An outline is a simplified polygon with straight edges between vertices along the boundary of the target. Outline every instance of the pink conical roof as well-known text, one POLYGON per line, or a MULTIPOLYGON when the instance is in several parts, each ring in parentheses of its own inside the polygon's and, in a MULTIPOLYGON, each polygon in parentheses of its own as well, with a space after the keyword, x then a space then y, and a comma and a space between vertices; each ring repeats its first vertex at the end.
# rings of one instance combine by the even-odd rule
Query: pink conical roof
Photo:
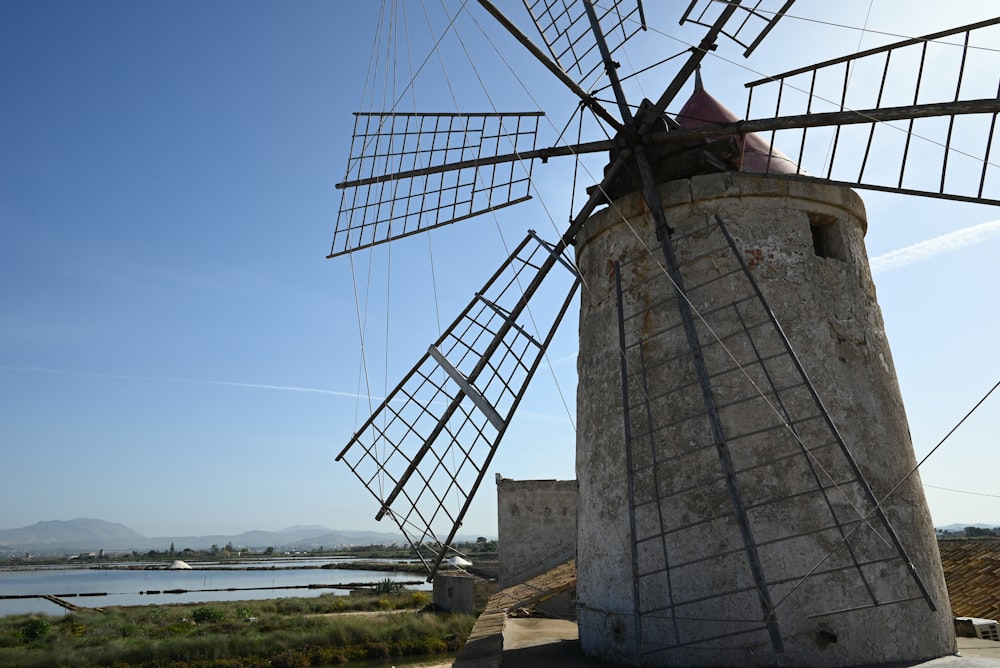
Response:
MULTIPOLYGON (((732 135, 736 140, 740 149, 740 155, 733 167, 742 172, 788 174, 805 174, 804 170, 800 170, 794 162, 758 134, 752 133, 745 135, 732 135)), ((696 76, 696 89, 676 116, 677 123, 683 128, 690 129, 736 122, 740 119, 702 87, 700 76, 696 76)))

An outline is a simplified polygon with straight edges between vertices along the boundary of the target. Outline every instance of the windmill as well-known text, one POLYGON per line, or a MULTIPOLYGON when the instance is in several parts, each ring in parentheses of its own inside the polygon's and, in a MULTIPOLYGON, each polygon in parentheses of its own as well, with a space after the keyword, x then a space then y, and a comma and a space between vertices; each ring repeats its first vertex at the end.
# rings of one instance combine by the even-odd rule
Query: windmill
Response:
POLYGON ((793 3, 692 1, 679 20, 705 29, 655 101, 626 99, 617 56, 646 26, 641 2, 524 2, 545 47, 538 46, 487 0, 478 5, 554 74, 605 127, 609 138, 538 148, 538 113, 359 113, 331 258, 524 202, 529 198, 533 161, 607 152, 610 162, 558 240, 529 233, 338 454, 379 503, 377 518, 391 517, 434 575, 446 555, 533 375, 581 283, 577 458, 579 482, 578 592, 581 641, 589 653, 634 663, 847 665, 940 656, 954 649, 947 603, 925 503, 910 470, 913 455, 864 255, 865 210, 850 187, 998 205, 991 156, 1000 92, 970 98, 962 83, 971 42, 1000 19, 967 25, 751 81, 746 121, 739 121, 700 86, 679 112, 667 114, 718 42, 735 42, 750 57, 793 3), (961 59, 948 76, 954 95, 930 102, 920 95, 925 83, 927 46, 941 39, 958 40, 961 59), (982 168, 975 182, 950 178, 951 140, 967 118, 979 119, 982 168), (914 124, 926 117, 948 124, 944 149, 936 163, 910 146, 914 124), (853 102, 849 73, 860 66, 881 69, 881 83, 865 107, 853 102), (830 158, 823 173, 805 173, 801 159, 816 138, 830 143, 830 158), (896 149, 896 175, 889 182, 872 177, 871 163, 885 159, 887 141, 896 149), (773 150, 775 134, 797 133, 797 158, 773 150), (591 92, 600 78, 614 94, 610 109, 591 92), (890 121, 907 130, 888 140, 882 131, 890 121), (541 302, 558 305, 544 314, 529 307, 541 302), (834 172, 853 157, 854 173, 834 172))

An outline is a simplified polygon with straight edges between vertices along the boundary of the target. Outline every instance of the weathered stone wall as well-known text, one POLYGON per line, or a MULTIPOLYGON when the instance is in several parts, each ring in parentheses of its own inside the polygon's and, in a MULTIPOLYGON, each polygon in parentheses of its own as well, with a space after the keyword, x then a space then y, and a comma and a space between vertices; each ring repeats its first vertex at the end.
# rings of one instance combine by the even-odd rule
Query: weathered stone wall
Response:
POLYGON ((501 479, 497 484, 498 502, 498 543, 499 585, 501 589, 523 582, 575 557, 577 502, 577 481, 501 479))
MULTIPOLYGON (((864 247, 865 217, 862 201, 849 189, 747 175, 721 174, 665 183, 659 188, 669 224, 680 234, 703 228, 712 215, 720 214, 739 243, 754 275, 877 498, 884 498, 910 471, 916 462, 864 247)), ((580 504, 578 512, 578 599, 581 642, 587 652, 615 661, 639 662, 640 651, 634 616, 630 528, 613 261, 639 256, 645 248, 658 246, 651 219, 639 195, 629 195, 590 218, 576 244, 577 259, 585 284, 581 305, 578 401, 577 468, 580 504)), ((951 618, 931 521, 918 476, 911 477, 883 505, 938 609, 932 613, 924 599, 810 620, 810 605, 786 604, 778 611, 785 652, 777 656, 767 642, 756 644, 737 635, 719 641, 714 652, 703 646, 669 653, 669 661, 685 665, 800 665, 837 666, 922 659, 954 652, 951 618)), ((733 629, 719 620, 754 614, 754 610, 717 610, 705 624, 719 624, 720 636, 733 629)), ((708 563, 697 576, 702 583, 734 581, 731 573, 715 572, 708 563)), ((773 517, 775 536, 808 507, 773 517)), ((778 555, 796 573, 815 566, 790 553, 778 555)), ((836 584, 809 595, 837 600, 836 584)), ((726 542, 731 534, 712 537, 707 528, 700 540, 726 542)), ((642 636, 643 648, 657 646, 657 637, 642 636)), ((685 465, 701 468, 712 463, 695 459, 685 465)), ((666 517, 675 517, 683 508, 664 508, 666 517)), ((680 333, 674 344, 681 354, 686 346, 680 333)), ((719 268, 705 262, 706 277, 719 268)))
POLYGON ((433 603, 446 610, 468 614, 477 614, 484 609, 489 598, 496 590, 495 584, 478 577, 465 573, 458 573, 445 572, 436 574, 433 583, 433 603))

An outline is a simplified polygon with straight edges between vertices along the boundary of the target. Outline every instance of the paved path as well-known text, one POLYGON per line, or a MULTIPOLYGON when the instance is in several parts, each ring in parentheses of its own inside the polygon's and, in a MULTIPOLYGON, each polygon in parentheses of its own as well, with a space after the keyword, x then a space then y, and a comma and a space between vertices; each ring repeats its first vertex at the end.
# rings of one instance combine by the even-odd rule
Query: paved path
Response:
MULTIPOLYGON (((584 656, 579 644, 576 624, 570 621, 533 618, 509 618, 506 622, 503 634, 502 668, 546 668, 552 666, 571 668, 578 667, 593 668, 602 667, 608 668, 612 665, 584 656)), ((1000 642, 969 638, 958 638, 959 656, 951 656, 918 663, 884 664, 878 668, 1000 668, 1000 642)))

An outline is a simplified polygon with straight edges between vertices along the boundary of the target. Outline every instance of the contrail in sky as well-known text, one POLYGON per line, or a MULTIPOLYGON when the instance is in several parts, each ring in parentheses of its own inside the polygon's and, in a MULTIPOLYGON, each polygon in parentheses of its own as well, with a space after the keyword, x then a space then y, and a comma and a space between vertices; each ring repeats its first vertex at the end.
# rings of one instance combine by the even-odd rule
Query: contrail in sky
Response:
MULTIPOLYGON (((106 374, 87 372, 81 372, 33 367, 19 367, 4 365, 0 365, 0 370, 65 375, 126 380, 135 380, 194 384, 213 385, 296 392, 313 393, 353 398, 368 399, 368 396, 350 392, 338 391, 318 388, 224 381, 141 376, 106 374)), ((380 400, 382 398, 373 396, 372 399, 380 400)))
MULTIPOLYGON (((0 370, 35 373, 126 380, 132 380, 225 386, 293 392, 312 393, 375 401, 382 401, 385 397, 374 395, 370 396, 357 393, 316 388, 255 383, 162 377, 155 377, 82 372, 34 367, 21 367, 5 365, 0 365, 0 370)), ((523 414, 538 418, 550 419, 557 416, 539 413, 523 412, 523 414)), ((447 402, 437 400, 430 403, 436 405, 446 405, 447 402)), ((405 399, 396 398, 392 403, 399 403, 405 399)))
POLYGON ((1000 219, 962 229, 898 249, 875 257, 870 260, 870 266, 873 274, 882 273, 896 269, 943 254, 956 251, 971 245, 979 243, 995 235, 1000 234, 1000 219))

